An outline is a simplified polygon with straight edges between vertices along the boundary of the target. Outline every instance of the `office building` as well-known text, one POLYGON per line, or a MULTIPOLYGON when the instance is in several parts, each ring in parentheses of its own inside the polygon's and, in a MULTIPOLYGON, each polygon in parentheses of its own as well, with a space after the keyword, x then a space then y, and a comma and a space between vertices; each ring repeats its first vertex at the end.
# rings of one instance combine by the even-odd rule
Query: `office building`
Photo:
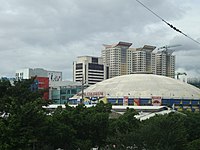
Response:
POLYGON ((44 90, 43 97, 43 99, 48 100, 49 98, 49 83, 55 81, 62 81, 62 72, 56 71, 48 71, 44 69, 40 68, 26 68, 24 69, 20 69, 16 71, 16 75, 15 77, 17 81, 20 80, 26 79, 30 79, 34 77, 35 77, 34 83, 31 87, 32 92, 33 91, 40 90, 44 90))
MULTIPOLYGON (((15 76, 16 80, 29 79, 30 79, 30 78, 35 76, 34 70, 30 68, 25 68, 27 69, 22 69, 16 70, 16 72, 15 76)), ((44 73, 43 76, 45 76, 47 75, 43 72, 44 73)))
MULTIPOLYGON (((51 83, 50 81, 49 88, 49 99, 51 99, 54 103, 58 104, 62 104, 67 103, 69 102, 69 97, 70 98, 76 94, 81 91, 82 88, 86 88, 81 86, 83 85, 82 84, 77 82, 67 81, 52 81, 51 83)), ((72 103, 73 105, 73 101, 70 101, 71 104, 72 103)))
POLYGON ((109 75, 109 71, 108 66, 106 66, 103 62, 102 58, 101 57, 83 56, 79 56, 76 61, 73 62, 73 81, 76 82, 82 82, 85 84, 91 85, 101 81, 105 79, 108 79, 109 75))

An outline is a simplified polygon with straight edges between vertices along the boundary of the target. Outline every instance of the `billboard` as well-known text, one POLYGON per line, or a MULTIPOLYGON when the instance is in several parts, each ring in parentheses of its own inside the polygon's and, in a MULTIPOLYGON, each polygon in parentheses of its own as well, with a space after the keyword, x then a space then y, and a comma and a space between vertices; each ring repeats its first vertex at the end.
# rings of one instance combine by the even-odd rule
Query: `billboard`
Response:
POLYGON ((52 71, 48 71, 49 82, 50 81, 62 81, 62 72, 52 71))
POLYGON ((162 97, 160 96, 152 96, 152 105, 155 106, 161 106, 162 102, 162 97))
POLYGON ((140 106, 140 103, 139 98, 135 98, 134 101, 134 106, 140 106))
POLYGON ((127 106, 128 104, 128 96, 124 96, 123 101, 123 105, 127 106))
POLYGON ((47 77, 37 77, 35 80, 36 85, 37 83, 37 89, 41 89, 44 90, 43 97, 43 99, 48 100, 49 98, 49 78, 47 77))

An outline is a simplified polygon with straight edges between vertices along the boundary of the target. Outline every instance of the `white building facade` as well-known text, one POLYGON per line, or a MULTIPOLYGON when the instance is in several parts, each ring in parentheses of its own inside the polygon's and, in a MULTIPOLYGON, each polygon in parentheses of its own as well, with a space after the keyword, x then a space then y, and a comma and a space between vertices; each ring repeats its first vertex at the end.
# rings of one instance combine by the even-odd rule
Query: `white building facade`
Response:
POLYGON ((175 56, 171 54, 173 53, 168 53, 167 51, 164 51, 156 53, 156 73, 157 75, 161 75, 173 78, 175 78, 175 56))
POLYGON ((83 56, 79 56, 76 61, 73 62, 73 81, 76 82, 82 82, 85 84, 91 85, 101 81, 105 79, 108 79, 109 75, 109 71, 108 66, 106 66, 103 62, 102 58, 101 57, 83 56))
POLYGON ((156 74, 159 75, 166 76, 166 54, 161 52, 162 53, 157 53, 156 56, 156 74))
POLYGON ((116 76, 125 75, 131 72, 132 68, 131 70, 132 63, 131 65, 132 59, 132 50, 129 50, 129 47, 133 44, 131 43, 123 42, 119 42, 119 43, 111 45, 106 45, 104 44, 105 49, 102 50, 102 54, 103 62, 107 65, 109 66, 109 70, 110 74, 109 73, 109 78, 115 77, 116 76))
POLYGON ((145 45, 141 48, 137 48, 136 51, 133 52, 133 60, 132 58, 133 64, 133 68, 132 72, 134 73, 145 72, 149 73, 156 74, 156 64, 155 53, 153 53, 153 50, 157 47, 153 46, 145 45))
POLYGON ((34 76, 41 77, 49 77, 49 81, 62 81, 62 72, 58 71, 49 71, 42 68, 24 68, 26 69, 22 69, 16 70, 16 72, 15 76, 16 80, 26 79, 30 79, 32 77, 36 77, 34 76))

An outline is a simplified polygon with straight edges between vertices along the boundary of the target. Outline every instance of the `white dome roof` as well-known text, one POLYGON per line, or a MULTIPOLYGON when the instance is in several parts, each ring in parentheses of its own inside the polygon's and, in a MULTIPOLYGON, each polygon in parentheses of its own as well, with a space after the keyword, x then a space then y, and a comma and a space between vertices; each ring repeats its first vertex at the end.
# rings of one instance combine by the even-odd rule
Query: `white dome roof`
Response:
POLYGON ((200 99, 200 89, 197 88, 191 85, 168 77, 155 75, 151 74, 130 74, 132 75, 127 75, 119 76, 109 79, 103 81, 91 86, 84 90, 84 91, 85 92, 87 97, 87 93, 94 93, 93 96, 96 93, 102 93, 104 97, 105 96, 110 97, 122 97, 126 96, 136 98, 150 98, 153 96, 159 96, 163 98, 192 99, 200 99))

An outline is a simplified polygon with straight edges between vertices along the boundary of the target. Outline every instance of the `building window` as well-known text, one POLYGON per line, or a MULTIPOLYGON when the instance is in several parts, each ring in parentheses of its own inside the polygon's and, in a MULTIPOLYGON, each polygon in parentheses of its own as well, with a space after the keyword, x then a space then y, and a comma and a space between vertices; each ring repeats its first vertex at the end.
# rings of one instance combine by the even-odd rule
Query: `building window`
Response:
POLYGON ((92 57, 92 63, 97 64, 98 64, 98 58, 92 57))
POLYGON ((65 89, 61 89, 61 94, 66 94, 66 90, 65 89))
POLYGON ((82 69, 83 68, 83 64, 82 63, 78 63, 77 65, 76 63, 76 69, 82 69))
POLYGON ((94 70, 104 70, 104 69, 103 65, 97 64, 95 64, 89 63, 88 66, 89 69, 94 70))
POLYGON ((71 92, 71 94, 77 94, 77 93, 76 89, 72 89, 71 92))

